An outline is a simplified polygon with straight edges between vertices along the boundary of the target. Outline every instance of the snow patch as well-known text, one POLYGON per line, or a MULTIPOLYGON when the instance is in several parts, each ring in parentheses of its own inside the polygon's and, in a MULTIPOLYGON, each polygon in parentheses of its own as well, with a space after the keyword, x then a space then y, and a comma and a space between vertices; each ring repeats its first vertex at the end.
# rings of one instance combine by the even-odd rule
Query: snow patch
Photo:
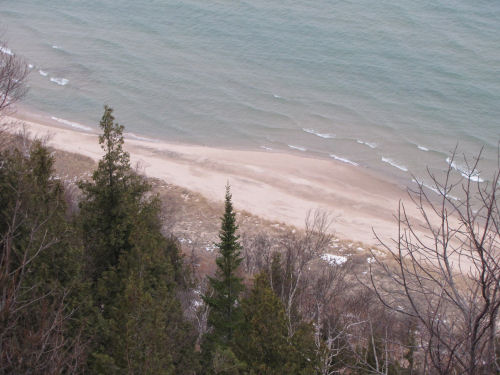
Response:
POLYGON ((321 259, 325 261, 331 265, 343 265, 346 261, 347 263, 347 258, 348 257, 331 254, 326 253, 321 256, 321 259))
POLYGON ((0 46, 0 52, 4 54, 11 55, 11 56, 14 55, 12 51, 8 48, 6 47, 0 46))

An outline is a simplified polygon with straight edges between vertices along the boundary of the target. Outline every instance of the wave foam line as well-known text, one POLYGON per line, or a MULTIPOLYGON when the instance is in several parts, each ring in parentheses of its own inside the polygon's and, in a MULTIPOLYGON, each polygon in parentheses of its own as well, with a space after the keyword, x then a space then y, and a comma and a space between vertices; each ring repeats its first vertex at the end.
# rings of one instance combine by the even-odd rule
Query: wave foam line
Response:
POLYGON ((304 152, 308 150, 305 147, 292 145, 289 144, 288 147, 290 148, 304 152))
POLYGON ((405 172, 408 172, 408 170, 406 166, 398 164, 398 163, 391 159, 390 158, 382 157, 382 161, 391 165, 392 166, 405 172))
POLYGON ((428 152, 429 150, 427 147, 419 145, 416 145, 418 146, 416 147, 422 151, 428 152))
POLYGON ((302 128, 303 131, 307 133, 312 134, 319 137, 327 139, 335 138, 335 134, 327 133, 321 133, 317 132, 313 129, 309 128, 302 128))
POLYGON ((62 124, 78 129, 86 131, 92 131, 92 128, 91 128, 75 122, 73 122, 63 119, 53 116, 52 115, 51 119, 56 121, 62 124))
POLYGON ((464 178, 469 179, 474 182, 479 182, 481 183, 485 181, 480 177, 480 175, 479 171, 475 170, 475 169, 471 171, 465 166, 458 164, 454 161, 452 161, 450 157, 446 157, 446 162, 454 169, 461 174, 464 178))
POLYGON ((131 138, 142 141, 153 142, 157 142, 157 140, 145 137, 139 136, 133 133, 129 132, 123 134, 126 135, 124 136, 131 138))
POLYGON ((341 157, 338 156, 334 154, 329 154, 330 157, 341 162, 342 162, 355 166, 359 166, 359 164, 348 159, 341 157))
POLYGON ((39 74, 45 77, 48 76, 48 73, 42 70, 39 70, 39 74))
POLYGON ((373 149, 377 147, 377 144, 373 142, 368 142, 358 139, 357 138, 357 143, 365 145, 373 149))
POLYGON ((448 191, 443 190, 439 187, 432 186, 425 183, 426 182, 415 180, 417 179, 413 179, 411 180, 419 185, 423 186, 437 194, 437 195, 444 196, 446 195, 446 197, 450 198, 456 201, 457 201, 461 200, 457 197, 450 194, 449 193, 450 188, 448 191))
POLYGON ((69 82, 69 80, 64 78, 51 77, 50 80, 50 81, 62 86, 64 86, 68 84, 69 82))

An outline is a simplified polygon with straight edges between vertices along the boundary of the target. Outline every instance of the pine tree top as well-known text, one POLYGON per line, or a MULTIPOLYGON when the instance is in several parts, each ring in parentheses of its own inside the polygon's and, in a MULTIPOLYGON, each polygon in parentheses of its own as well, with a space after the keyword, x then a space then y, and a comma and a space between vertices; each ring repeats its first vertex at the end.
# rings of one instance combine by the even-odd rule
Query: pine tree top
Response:
POLYGON ((242 248, 238 241, 240 236, 235 233, 238 229, 238 225, 236 223, 236 214, 234 211, 232 203, 232 195, 230 191, 230 186, 228 183, 226 186, 225 203, 225 211, 221 219, 221 229, 219 233, 219 237, 220 241, 217 245, 219 248, 222 255, 227 254, 225 252, 234 253, 239 256, 239 250, 242 248))
POLYGON ((129 153, 123 150, 124 141, 123 134, 124 126, 114 122, 113 109, 106 105, 104 108, 104 113, 100 122, 100 126, 103 132, 99 137, 99 142, 102 148, 105 153, 103 157, 99 162, 97 173, 100 169, 103 172, 105 177, 111 186, 116 180, 120 180, 124 175, 130 171, 130 157, 129 153))

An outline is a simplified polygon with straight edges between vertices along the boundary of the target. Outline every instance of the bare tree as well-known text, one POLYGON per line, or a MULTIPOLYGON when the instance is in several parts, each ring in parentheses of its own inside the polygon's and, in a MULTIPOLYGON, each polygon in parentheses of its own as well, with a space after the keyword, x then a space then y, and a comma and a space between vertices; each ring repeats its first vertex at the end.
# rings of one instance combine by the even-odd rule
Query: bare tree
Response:
POLYGON ((298 307, 298 302, 308 283, 307 275, 313 261, 317 260, 321 254, 323 254, 331 242, 332 236, 329 232, 330 222, 328 214, 316 210, 314 213, 308 213, 306 220, 306 227, 304 233, 290 233, 282 239, 281 244, 283 250, 281 254, 281 268, 282 272, 280 285, 277 287, 280 289, 275 291, 281 299, 285 307, 288 324, 288 333, 291 338, 294 334, 297 321, 295 317, 298 307))
POLYGON ((245 273, 250 274, 256 274, 262 271, 267 271, 271 263, 272 249, 276 246, 276 242, 267 233, 262 232, 255 234, 242 233, 241 237, 243 257, 243 265, 245 273))
POLYGON ((214 293, 209 288, 208 282, 206 278, 203 278, 200 283, 197 292, 198 295, 196 299, 193 299, 193 320, 194 324, 198 337, 197 335, 196 345, 199 347, 201 344, 203 336, 209 331, 208 318, 210 311, 210 307, 205 303, 201 297, 202 295, 206 295, 210 296, 214 293))
POLYGON ((0 41, 0 114, 6 113, 12 105, 24 97, 27 91, 26 80, 29 73, 29 68, 22 58, 16 55, 8 48, 6 44, 0 41))
MULTIPOLYGON (((326 306, 321 331, 316 343, 319 360, 318 373, 328 375, 343 373, 380 374, 394 374, 401 363, 406 363, 413 358, 410 348, 411 337, 407 319, 402 319, 379 303, 374 292, 361 286, 355 281, 341 280, 334 297, 330 303, 326 306)), ((347 263, 343 265, 345 274, 356 272, 355 268, 347 263)), ((414 372, 403 372, 410 374, 414 372)))
POLYGON ((496 355, 497 319, 500 306, 500 214, 497 199, 499 184, 500 170, 496 172, 490 182, 480 183, 476 172, 480 155, 467 165, 466 183, 452 182, 454 154, 442 183, 429 171, 433 184, 432 189, 440 194, 437 200, 423 184, 418 184, 418 190, 409 194, 421 214, 420 224, 411 220, 406 211, 404 204, 400 203, 398 218, 399 236, 392 244, 380 242, 392 256, 395 266, 385 263, 375 255, 377 269, 391 282, 383 282, 370 267, 371 283, 378 297, 386 307, 415 319, 418 324, 424 356, 423 373, 454 374, 492 374, 500 371, 496 355), (460 188, 462 200, 453 196, 451 192, 460 188))
POLYGON ((332 265, 322 262, 316 266, 316 269, 308 277, 308 296, 306 308, 309 310, 306 319, 310 320, 314 323, 315 343, 319 360, 318 373, 325 375, 329 375, 334 373, 338 370, 334 365, 340 355, 344 353, 347 348, 346 339, 352 324, 340 324, 341 315, 336 307, 343 304, 342 298, 347 284, 345 278, 347 273, 351 270, 350 263, 339 265, 332 265))

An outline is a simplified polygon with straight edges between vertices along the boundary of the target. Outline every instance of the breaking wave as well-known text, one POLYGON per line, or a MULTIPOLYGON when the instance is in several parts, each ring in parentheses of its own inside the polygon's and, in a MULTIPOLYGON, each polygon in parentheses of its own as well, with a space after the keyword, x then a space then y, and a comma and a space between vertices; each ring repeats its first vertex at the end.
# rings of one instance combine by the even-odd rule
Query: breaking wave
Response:
POLYGON ((464 178, 469 179, 474 182, 484 182, 484 181, 480 176, 480 175, 479 171, 475 170, 470 171, 467 166, 464 166, 459 164, 454 161, 449 157, 448 158, 447 156, 446 161, 450 166, 451 167, 461 174, 464 178))
POLYGON ((338 156, 334 154, 329 154, 330 157, 334 159, 354 166, 359 166, 359 164, 348 159, 341 157, 338 156))
POLYGON ((92 128, 89 127, 75 122, 73 122, 63 119, 53 116, 52 115, 51 119, 65 125, 81 130, 88 131, 92 131, 92 128))
POLYGON ((312 134, 319 137, 327 139, 335 138, 335 134, 327 133, 321 133, 317 132, 313 129, 307 128, 302 128, 303 131, 307 133, 312 134))
POLYGON ((305 147, 292 145, 289 144, 288 147, 292 149, 298 150, 304 152, 308 150, 305 147))
POLYGON ((408 170, 406 166, 400 164, 389 158, 383 157, 382 156, 382 161, 400 170, 406 172, 408 172, 408 170))
POLYGON ((62 86, 64 86, 68 84, 69 82, 69 80, 64 78, 51 77, 50 80, 50 81, 62 86))

